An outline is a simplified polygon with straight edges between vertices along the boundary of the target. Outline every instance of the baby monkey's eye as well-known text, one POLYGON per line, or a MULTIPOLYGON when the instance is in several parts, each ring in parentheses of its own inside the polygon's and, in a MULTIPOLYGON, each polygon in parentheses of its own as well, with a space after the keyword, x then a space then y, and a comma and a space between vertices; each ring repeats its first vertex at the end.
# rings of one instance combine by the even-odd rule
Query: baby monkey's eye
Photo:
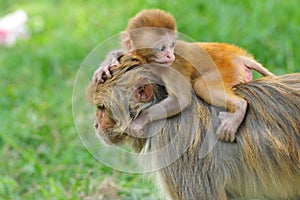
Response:
POLYGON ((161 45, 155 49, 159 50, 157 51, 163 51, 167 48, 166 47, 165 45, 161 45))
POLYGON ((170 47, 173 48, 175 47, 175 42, 173 42, 170 47))

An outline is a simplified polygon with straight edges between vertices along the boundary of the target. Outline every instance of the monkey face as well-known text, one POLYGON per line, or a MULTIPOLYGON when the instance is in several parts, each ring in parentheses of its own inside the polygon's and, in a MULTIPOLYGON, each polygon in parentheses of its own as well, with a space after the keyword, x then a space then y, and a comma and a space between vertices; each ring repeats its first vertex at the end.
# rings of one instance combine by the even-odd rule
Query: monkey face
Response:
POLYGON ((172 64, 175 59, 174 51, 175 45, 176 36, 172 34, 167 34, 163 36, 160 36, 163 38, 159 40, 158 41, 154 46, 153 58, 154 62, 156 62, 164 65, 169 66, 172 64))
POLYGON ((155 103, 158 98, 157 96, 159 91, 156 85, 151 84, 151 80, 156 78, 148 67, 143 68, 140 64, 144 61, 139 57, 132 54, 124 55, 120 60, 120 65, 112 67, 113 79, 107 79, 104 84, 98 83, 89 87, 87 95, 90 103, 96 104, 96 115, 94 125, 97 135, 107 143, 110 144, 119 144, 129 140, 137 139, 127 134, 127 128, 131 121, 143 110, 155 103))
MULTIPOLYGON (((129 94, 128 98, 124 96, 120 98, 118 98, 119 102, 115 102, 116 97, 111 96, 113 102, 105 102, 105 104, 99 103, 97 106, 96 115, 94 125, 97 135, 107 143, 110 144, 117 144, 121 143, 125 140, 128 140, 131 136, 127 134, 127 126, 131 120, 132 120, 145 108, 152 103, 154 92, 153 86, 150 84, 144 84, 145 78, 138 78, 139 82, 135 81, 138 86, 133 89, 133 92, 128 92, 129 90, 122 94, 123 95, 129 94)), ((118 94, 115 96, 119 96, 118 94)), ((106 100, 104 97, 104 101, 106 100)))
POLYGON ((101 104, 97 106, 95 122, 94 121, 94 125, 96 132, 97 136, 102 139, 108 144, 118 144, 121 140, 122 142, 122 134, 118 134, 117 132, 114 132, 114 128, 116 124, 115 120, 112 118, 111 117, 104 105, 101 104))
MULTIPOLYGON (((147 32, 146 35, 148 37, 142 36, 146 38, 140 39, 139 40, 143 41, 142 44, 139 44, 135 46, 134 51, 138 52, 137 54, 141 55, 147 59, 147 62, 162 64, 164 66, 171 66, 171 65, 175 59, 174 51, 175 47, 176 35, 172 32, 166 32, 160 33, 154 30, 147 32)), ((136 40, 134 40, 137 44, 136 40)))

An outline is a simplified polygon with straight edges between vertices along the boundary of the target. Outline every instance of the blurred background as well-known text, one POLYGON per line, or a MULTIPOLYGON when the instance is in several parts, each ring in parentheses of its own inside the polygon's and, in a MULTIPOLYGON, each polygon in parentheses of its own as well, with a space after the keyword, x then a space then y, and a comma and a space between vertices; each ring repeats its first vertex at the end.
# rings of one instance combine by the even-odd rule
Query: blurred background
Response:
MULTIPOLYGON (((287 73, 300 72, 300 22, 299 1, 263 0, 259 1, 243 0, 219 0, 203 1, 185 0, 184 3, 174 0, 170 1, 152 0, 139 1, 107 0, 41 0, 37 1, 15 0, 0 0, 0 18, 20 8, 27 13, 27 29, 20 39, 13 44, 0 43, 0 184, 0 199, 157 199, 158 195, 154 184, 147 178, 140 174, 131 174, 114 170, 100 163, 91 156, 81 143, 73 123, 72 108, 72 91, 76 73, 84 59, 93 48, 106 39, 124 30, 129 19, 142 9, 147 8, 160 8, 170 12, 176 18, 178 31, 187 35, 198 41, 224 42, 234 44, 246 49, 254 55, 256 59, 272 72, 278 75, 287 73)), ((6 34, 0 27, 0 41, 4 39, 6 34)))

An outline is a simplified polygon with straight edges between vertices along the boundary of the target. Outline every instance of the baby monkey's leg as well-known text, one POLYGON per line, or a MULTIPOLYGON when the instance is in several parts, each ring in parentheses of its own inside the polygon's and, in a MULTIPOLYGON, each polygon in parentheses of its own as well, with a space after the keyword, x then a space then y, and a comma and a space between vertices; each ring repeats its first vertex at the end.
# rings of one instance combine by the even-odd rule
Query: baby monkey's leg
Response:
POLYGON ((222 81, 211 81, 207 78, 202 76, 197 78, 194 82, 193 86, 194 90, 197 95, 208 103, 215 106, 220 107, 226 108, 229 112, 219 112, 219 116, 221 123, 216 132, 220 140, 229 141, 233 142, 235 139, 235 134, 239 126, 243 120, 246 112, 247 106, 247 101, 242 98, 235 95, 231 88, 225 88, 222 81))

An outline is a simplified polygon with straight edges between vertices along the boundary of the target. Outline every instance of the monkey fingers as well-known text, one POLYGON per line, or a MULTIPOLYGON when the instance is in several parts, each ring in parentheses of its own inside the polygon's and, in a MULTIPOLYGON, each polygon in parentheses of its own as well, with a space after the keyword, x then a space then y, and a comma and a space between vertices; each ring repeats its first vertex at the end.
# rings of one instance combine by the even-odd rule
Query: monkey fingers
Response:
POLYGON ((105 81, 105 79, 109 79, 112 78, 111 71, 110 73, 110 68, 113 66, 120 65, 119 61, 114 57, 112 56, 108 56, 105 61, 103 61, 99 67, 94 73, 93 78, 93 82, 96 83, 101 82, 99 83, 104 83, 105 81))
POLYGON ((112 66, 109 66, 102 68, 101 67, 97 69, 94 73, 93 78, 93 82, 96 83, 101 82, 99 83, 104 83, 105 81, 105 79, 106 78, 111 78, 112 76, 109 69, 109 68, 114 65, 110 65, 112 66), (103 77, 105 74, 105 78, 104 77, 103 77))
POLYGON ((239 124, 235 120, 234 114, 229 113, 225 112, 220 112, 219 115, 219 117, 221 121, 221 123, 216 132, 216 135, 217 133, 219 139, 227 142, 230 141, 230 142, 234 142, 235 138, 235 134, 237 130, 239 124), (236 125, 237 123, 238 125, 236 125))
POLYGON ((93 83, 99 83, 97 82, 103 83, 104 81, 102 78, 103 70, 102 69, 98 69, 94 72, 93 79, 93 83))
POLYGON ((128 134, 133 137, 140 137, 144 135, 144 133, 142 129, 144 129, 142 128, 144 127, 139 124, 133 121, 128 127, 128 134))

